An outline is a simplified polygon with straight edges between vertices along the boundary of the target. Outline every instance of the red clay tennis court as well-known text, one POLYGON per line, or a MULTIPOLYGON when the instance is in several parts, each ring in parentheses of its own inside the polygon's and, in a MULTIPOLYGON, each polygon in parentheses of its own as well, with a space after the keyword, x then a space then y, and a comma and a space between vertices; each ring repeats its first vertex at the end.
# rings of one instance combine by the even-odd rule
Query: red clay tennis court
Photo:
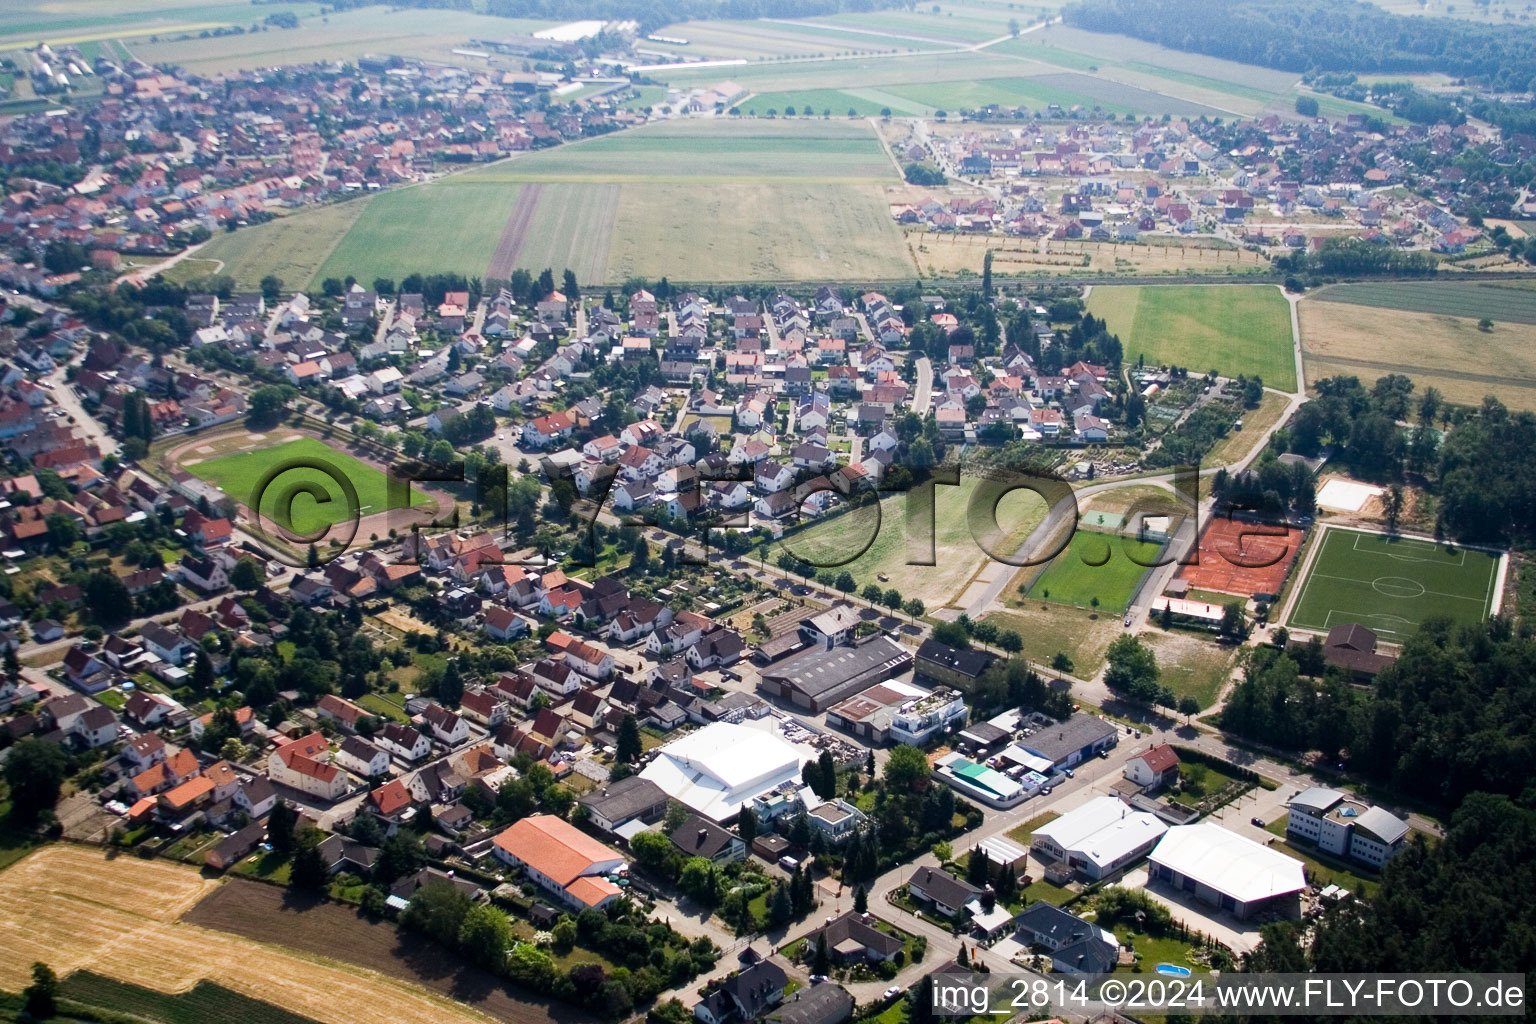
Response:
POLYGON ((1193 588, 1245 596, 1259 593, 1276 594, 1283 585, 1303 538, 1302 530, 1282 525, 1250 522, 1223 517, 1211 518, 1200 538, 1198 548, 1198 563, 1184 566, 1177 575, 1193 588))

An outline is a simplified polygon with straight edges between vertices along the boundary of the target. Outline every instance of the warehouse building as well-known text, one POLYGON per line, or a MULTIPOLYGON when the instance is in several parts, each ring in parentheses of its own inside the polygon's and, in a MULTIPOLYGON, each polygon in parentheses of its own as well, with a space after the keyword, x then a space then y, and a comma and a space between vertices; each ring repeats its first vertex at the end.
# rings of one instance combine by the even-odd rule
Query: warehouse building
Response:
POLYGON ((1116 797, 1102 795, 1035 830, 1031 838, 1031 849, 1043 864, 1060 863, 1067 869, 1094 881, 1109 877, 1147 855, 1168 830, 1168 826, 1152 814, 1134 810, 1116 797))
POLYGON ((746 803, 789 782, 799 783, 802 765, 813 758, 813 752, 795 745, 766 730, 747 725, 719 722, 695 731, 659 749, 656 758, 639 774, 669 796, 716 823, 735 817, 746 803))
POLYGON ((1303 863, 1273 849, 1208 822, 1169 828, 1150 855, 1149 884, 1162 885, 1233 914, 1240 921, 1270 911, 1293 917, 1299 913, 1299 895, 1307 886, 1303 863))
POLYGON ((825 710, 850 695, 901 674, 913 663, 913 652, 883 635, 879 635, 853 646, 839 646, 826 650, 813 649, 762 672, 757 689, 766 696, 774 697, 813 713, 825 710))

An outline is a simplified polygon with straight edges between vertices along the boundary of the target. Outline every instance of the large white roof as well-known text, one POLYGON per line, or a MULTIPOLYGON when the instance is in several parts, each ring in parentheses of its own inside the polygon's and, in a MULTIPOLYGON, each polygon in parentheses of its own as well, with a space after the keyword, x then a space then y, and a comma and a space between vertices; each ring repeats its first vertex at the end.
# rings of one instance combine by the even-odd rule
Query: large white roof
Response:
POLYGON ((1064 816, 1036 830, 1036 835, 1044 834, 1063 849, 1103 867, 1107 867, 1138 850, 1145 850, 1168 830, 1168 826, 1153 814, 1133 810, 1117 798, 1105 796, 1096 798, 1064 816))
POLYGON ((1209 823, 1170 827, 1150 856, 1150 860, 1243 903, 1250 903, 1304 889, 1306 885, 1302 863, 1245 837, 1209 823))
POLYGON ((1084 840, 1128 815, 1137 813, 1117 797, 1101 796, 1090 800, 1077 808, 1036 829, 1032 835, 1047 838, 1063 850, 1077 849, 1084 840))
POLYGON ((656 758, 640 773, 668 794, 706 817, 719 821, 733 816, 756 795, 791 780, 799 780, 802 763, 811 759, 811 754, 769 732, 744 725, 723 722, 711 724, 660 749, 656 758))

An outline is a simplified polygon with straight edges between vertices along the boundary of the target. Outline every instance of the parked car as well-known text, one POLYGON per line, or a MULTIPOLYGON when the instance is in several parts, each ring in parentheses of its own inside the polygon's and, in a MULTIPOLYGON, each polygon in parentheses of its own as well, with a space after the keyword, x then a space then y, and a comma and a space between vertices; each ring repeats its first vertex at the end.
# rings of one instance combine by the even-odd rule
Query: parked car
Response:
POLYGON ((1075 777, 1075 772, 1069 768, 1064 770, 1064 775, 1070 779, 1075 777))
POLYGON ((1259 828, 1265 828, 1267 823, 1261 818, 1255 816, 1250 819, 1253 825, 1259 828))

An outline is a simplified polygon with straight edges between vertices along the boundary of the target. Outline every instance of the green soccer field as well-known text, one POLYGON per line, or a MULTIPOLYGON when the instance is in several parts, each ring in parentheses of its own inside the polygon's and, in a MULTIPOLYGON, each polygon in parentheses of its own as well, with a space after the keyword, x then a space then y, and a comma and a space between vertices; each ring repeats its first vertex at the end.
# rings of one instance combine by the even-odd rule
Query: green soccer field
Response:
POLYGON ((1441 617, 1468 623, 1481 622, 1491 611, 1500 557, 1488 552, 1437 544, 1426 540, 1388 536, 1334 527, 1326 529, 1286 625, 1321 633, 1341 624, 1358 623, 1376 631, 1385 641, 1401 642, 1428 618, 1441 617))
MULTIPOLYGON (((250 451, 184 464, 188 471, 219 486, 233 499, 249 508, 255 489, 269 471, 301 459, 316 459, 351 482, 357 493, 359 515, 366 516, 383 511, 387 508, 386 474, 337 449, 308 436, 250 451)), ((343 489, 327 472, 299 466, 274 477, 263 495, 261 512, 282 527, 307 535, 348 519, 351 514, 343 489), (331 500, 323 504, 306 494, 296 494, 291 503, 291 520, 279 512, 279 499, 295 485, 313 483, 322 488, 331 500)), ((408 503, 397 507, 410 507, 427 499, 422 492, 412 487, 408 503)))
POLYGON ((1086 608, 1093 607, 1093 599, 1098 598, 1098 609, 1117 614, 1125 609, 1147 569, 1159 553, 1161 545, 1153 542, 1129 541, 1114 535, 1078 530, 1073 536, 1067 548, 1057 555, 1029 587, 1028 597, 1086 608))
POLYGON ((1152 365, 1174 364, 1200 375, 1213 368, 1226 377, 1258 374, 1267 386, 1293 392, 1297 385, 1289 308, 1279 288, 1263 285, 1195 285, 1191 286, 1094 286, 1088 304, 1088 311, 1107 320, 1109 330, 1120 337, 1126 362, 1133 363, 1143 356, 1152 365))

